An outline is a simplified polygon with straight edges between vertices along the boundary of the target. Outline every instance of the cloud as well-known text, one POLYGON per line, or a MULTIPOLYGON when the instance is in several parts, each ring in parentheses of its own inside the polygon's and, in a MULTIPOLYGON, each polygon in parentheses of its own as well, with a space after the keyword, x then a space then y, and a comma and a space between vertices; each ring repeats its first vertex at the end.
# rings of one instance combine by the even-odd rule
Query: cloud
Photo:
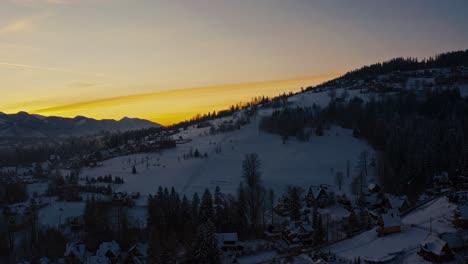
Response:
POLYGON ((66 4, 70 2, 70 0, 9 0, 13 3, 19 5, 27 6, 31 6, 41 4, 53 5, 66 4))
POLYGON ((74 88, 83 88, 94 87, 99 85, 98 83, 82 82, 72 82, 74 83, 69 83, 68 86, 74 88))
POLYGON ((8 23, 4 26, 0 28, 0 35, 19 32, 26 31, 32 28, 33 23, 33 19, 29 18, 26 18, 17 20, 8 23))
POLYGON ((105 77, 105 75, 103 75, 96 73, 91 72, 79 71, 71 69, 62 68, 54 67, 41 66, 33 65, 23 64, 4 62, 0 62, 0 67, 12 68, 15 69, 36 70, 50 71, 67 73, 71 74, 84 75, 99 77, 105 77))
POLYGON ((27 31, 29 31, 40 21, 50 16, 50 14, 48 13, 44 13, 40 14, 34 15, 28 17, 20 18, 13 20, 9 21, 5 26, 0 25, 0 36, 10 34, 27 31))

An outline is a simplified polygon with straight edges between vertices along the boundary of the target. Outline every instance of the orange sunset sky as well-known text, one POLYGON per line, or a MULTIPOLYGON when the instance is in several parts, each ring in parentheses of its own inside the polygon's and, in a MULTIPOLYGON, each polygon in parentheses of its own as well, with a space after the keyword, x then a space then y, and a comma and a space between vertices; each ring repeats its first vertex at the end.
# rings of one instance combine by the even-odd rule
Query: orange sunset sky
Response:
POLYGON ((255 96, 273 96, 323 82, 357 67, 399 56, 423 57, 446 51, 465 49, 468 41, 465 1, 452 0, 450 6, 434 0, 396 1, 358 0, 354 1, 250 0, 228 1, 206 0, 0 0, 0 112, 11 113, 22 111, 39 114, 71 117, 82 115, 99 119, 110 118, 119 119, 125 116, 144 118, 166 125, 189 118, 196 114, 223 109, 232 104, 249 100, 255 96))

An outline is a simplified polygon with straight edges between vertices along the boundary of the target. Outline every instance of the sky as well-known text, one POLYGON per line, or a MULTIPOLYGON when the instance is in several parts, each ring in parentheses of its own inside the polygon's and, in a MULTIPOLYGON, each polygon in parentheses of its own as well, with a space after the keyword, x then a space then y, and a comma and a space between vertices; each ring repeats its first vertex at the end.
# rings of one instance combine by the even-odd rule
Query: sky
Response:
POLYGON ((311 0, 239 0, 235 1, 207 0, 0 0, 0 111, 7 113, 25 112, 72 117, 82 115, 100 119, 107 118, 119 119, 125 116, 145 118, 164 124, 169 124, 189 118, 197 113, 204 113, 225 108, 231 104, 261 95, 272 96, 322 82, 360 66, 400 56, 425 57, 442 52, 468 48, 468 0, 377 1, 369 0, 342 1, 334 0, 315 1, 311 0))

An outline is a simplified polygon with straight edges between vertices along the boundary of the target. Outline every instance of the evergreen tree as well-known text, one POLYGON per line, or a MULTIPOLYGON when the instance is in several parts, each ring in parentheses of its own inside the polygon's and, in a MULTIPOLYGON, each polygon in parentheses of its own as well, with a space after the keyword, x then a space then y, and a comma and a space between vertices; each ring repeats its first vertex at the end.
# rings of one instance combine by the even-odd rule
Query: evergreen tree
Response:
POLYGON ((220 253, 218 249, 216 240, 214 236, 214 232, 215 228, 211 221, 208 221, 202 224, 201 224, 197 231, 197 236, 191 252, 192 262, 197 263, 216 264, 221 263, 220 253))
POLYGON ((213 203, 213 199, 209 189, 205 189, 204 194, 203 193, 200 209, 200 214, 199 218, 202 224, 208 221, 213 221, 214 216, 213 203))

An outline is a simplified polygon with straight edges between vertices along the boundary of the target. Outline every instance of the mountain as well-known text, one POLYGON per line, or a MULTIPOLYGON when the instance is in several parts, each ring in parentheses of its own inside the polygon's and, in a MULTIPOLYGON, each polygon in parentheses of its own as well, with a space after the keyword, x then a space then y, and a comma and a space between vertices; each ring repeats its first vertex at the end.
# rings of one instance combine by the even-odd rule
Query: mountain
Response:
POLYGON ((45 138, 56 137, 79 136, 93 134, 102 131, 124 131, 141 129, 155 127, 159 127, 162 125, 143 119, 125 117, 118 121, 109 119, 102 120, 98 120, 82 116, 78 116, 74 118, 55 117, 55 116, 48 117, 24 112, 19 112, 15 114, 5 114, 0 112, 0 137, 9 138, 45 138))

